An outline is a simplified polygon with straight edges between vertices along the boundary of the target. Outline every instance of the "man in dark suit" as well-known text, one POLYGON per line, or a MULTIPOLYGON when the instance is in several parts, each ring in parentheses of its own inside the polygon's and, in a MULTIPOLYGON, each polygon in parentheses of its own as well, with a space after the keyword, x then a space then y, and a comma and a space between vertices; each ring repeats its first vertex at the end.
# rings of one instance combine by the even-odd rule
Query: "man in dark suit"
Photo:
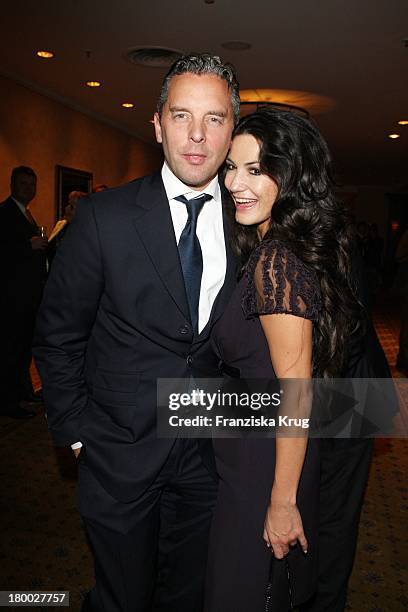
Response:
POLYGON ((42 379, 49 425, 57 445, 72 445, 79 456, 79 497, 80 509, 94 553, 96 585, 87 598, 82 609, 100 612, 132 611, 197 612, 201 610, 209 524, 217 490, 210 441, 158 438, 156 432, 157 379, 217 375, 217 361, 209 343, 210 329, 221 314, 235 283, 235 263, 226 240, 220 187, 216 173, 226 157, 239 108, 238 85, 232 68, 211 55, 184 56, 173 65, 164 81, 154 120, 157 141, 163 145, 165 161, 161 172, 91 196, 78 203, 76 215, 55 258, 38 319, 35 355, 42 379))
POLYGON ((0 322, 2 349, 1 380, 1 401, 0 414, 18 418, 28 418, 36 414, 20 406, 22 382, 27 379, 29 383, 28 393, 32 392, 31 381, 29 377, 29 368, 31 360, 31 348, 35 319, 39 304, 46 275, 46 264, 45 251, 48 239, 40 236, 37 225, 28 207, 36 194, 36 174, 30 167, 21 166, 13 169, 11 177, 11 195, 0 206, 0 274, 2 289, 0 300, 0 322))

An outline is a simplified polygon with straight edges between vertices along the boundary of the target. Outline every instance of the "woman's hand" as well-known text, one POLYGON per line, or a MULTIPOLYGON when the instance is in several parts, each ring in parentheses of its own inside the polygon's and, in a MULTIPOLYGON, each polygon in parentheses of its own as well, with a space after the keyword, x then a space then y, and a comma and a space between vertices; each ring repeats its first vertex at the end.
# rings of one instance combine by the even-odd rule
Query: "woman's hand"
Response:
POLYGON ((299 543, 304 553, 307 553, 308 544, 303 529, 302 520, 298 509, 296 503, 274 499, 273 492, 271 502, 268 508, 265 520, 263 537, 268 546, 272 547, 274 555, 278 559, 282 559, 289 551, 289 547, 299 543))

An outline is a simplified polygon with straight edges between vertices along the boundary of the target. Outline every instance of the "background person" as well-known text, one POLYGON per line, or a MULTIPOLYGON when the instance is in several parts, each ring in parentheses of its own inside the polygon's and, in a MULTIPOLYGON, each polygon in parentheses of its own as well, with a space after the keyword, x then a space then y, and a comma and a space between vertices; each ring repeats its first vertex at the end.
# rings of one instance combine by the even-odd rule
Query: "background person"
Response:
POLYGON ((401 324, 399 340, 399 351, 398 353, 396 367, 408 377, 408 228, 402 235, 398 243, 395 258, 398 267, 396 277, 394 281, 395 293, 400 302, 401 324))
POLYGON ((104 184, 97 184, 97 185, 93 187, 92 191, 93 193, 97 193, 104 190, 108 189, 108 186, 104 184))
POLYGON ((75 215, 76 207, 78 200, 82 198, 87 196, 87 193, 80 191, 76 190, 69 193, 68 198, 68 203, 64 211, 64 217, 68 223, 72 223, 75 215))
POLYGON ((64 217, 56 223, 48 240, 47 256, 50 265, 51 265, 55 257, 58 248, 67 231, 68 227, 73 221, 76 209, 76 205, 79 199, 87 196, 87 193, 75 190, 69 193, 68 198, 68 202, 64 210, 64 217))
POLYGON ((47 246, 47 238, 40 235, 38 226, 28 206, 36 196, 37 178, 35 172, 28 166, 20 166, 13 169, 11 176, 11 195, 0 206, 0 225, 2 229, 0 236, 0 271, 1 283, 0 312, 0 325, 2 345, 1 365, 0 369, 2 398, 0 413, 15 418, 31 418, 35 413, 20 406, 20 399, 31 401, 35 399, 29 371, 32 356, 31 347, 36 314, 40 301, 47 272, 45 251, 47 246))

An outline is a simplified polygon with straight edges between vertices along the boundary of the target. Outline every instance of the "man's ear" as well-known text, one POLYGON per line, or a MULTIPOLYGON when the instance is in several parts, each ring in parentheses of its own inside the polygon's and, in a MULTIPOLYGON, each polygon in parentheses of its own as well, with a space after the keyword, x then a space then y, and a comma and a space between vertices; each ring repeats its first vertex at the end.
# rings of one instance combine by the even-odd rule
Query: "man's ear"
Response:
POLYGON ((160 120, 159 114, 156 112, 154 115, 154 123, 156 139, 158 143, 162 143, 162 134, 160 120))

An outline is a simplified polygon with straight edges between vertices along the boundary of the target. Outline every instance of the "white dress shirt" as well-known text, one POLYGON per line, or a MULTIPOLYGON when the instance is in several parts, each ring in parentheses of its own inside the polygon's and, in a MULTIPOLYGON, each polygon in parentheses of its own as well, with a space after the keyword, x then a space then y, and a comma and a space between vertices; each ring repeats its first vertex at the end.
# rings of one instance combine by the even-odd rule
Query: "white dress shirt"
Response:
POLYGON ((196 191, 187 186, 176 177, 165 162, 162 169, 162 178, 168 199, 177 245, 188 218, 187 205, 173 198, 183 195, 189 200, 198 197, 204 193, 213 196, 204 205, 198 217, 196 233, 201 246, 203 262, 203 272, 200 291, 198 321, 198 332, 202 331, 208 322, 214 302, 225 280, 226 268, 226 252, 224 234, 221 193, 217 177, 215 177, 203 191, 196 191))
POLYGON ((20 202, 12 196, 11 197, 11 198, 15 203, 27 220, 29 220, 28 215, 27 217, 26 207, 20 202))
MULTIPOLYGON (((198 329, 200 334, 208 322, 214 302, 225 280, 226 268, 226 253, 223 222, 221 192, 217 177, 216 176, 202 192, 192 190, 179 180, 172 172, 165 162, 162 169, 162 178, 169 204, 177 245, 188 218, 187 208, 185 203, 173 199, 183 194, 189 200, 198 197, 204 193, 211 195, 212 199, 205 203, 198 217, 196 230, 202 251, 203 263, 203 272, 200 291, 199 306, 198 329)), ((82 448, 81 441, 71 445, 72 449, 82 448)))

